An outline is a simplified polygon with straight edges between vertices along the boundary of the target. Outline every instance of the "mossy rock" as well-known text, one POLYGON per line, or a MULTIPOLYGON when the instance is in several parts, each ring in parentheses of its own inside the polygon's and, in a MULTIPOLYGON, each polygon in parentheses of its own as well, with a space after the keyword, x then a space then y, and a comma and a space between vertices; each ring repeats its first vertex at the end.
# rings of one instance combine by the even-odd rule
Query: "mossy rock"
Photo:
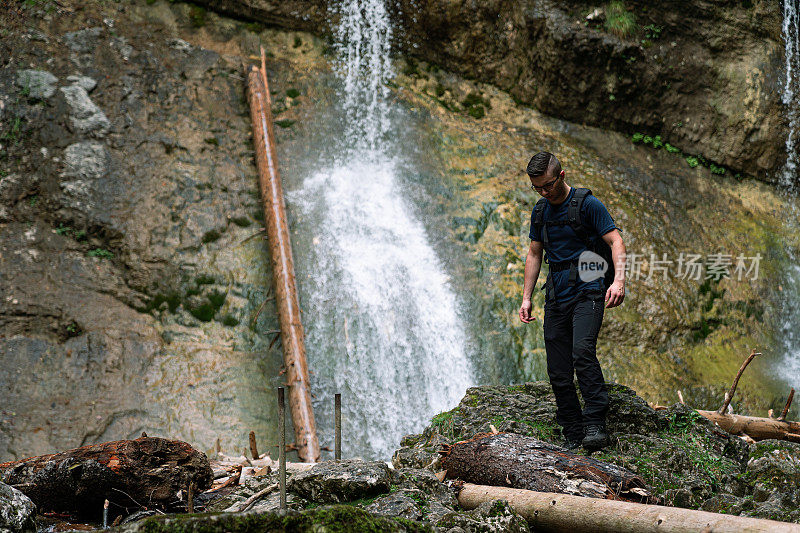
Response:
POLYGON ((284 514, 276 513, 248 513, 236 514, 232 513, 210 514, 176 515, 153 517, 118 529, 117 531, 151 533, 247 533, 255 531, 335 533, 354 532, 376 533, 381 532, 434 532, 433 528, 425 524, 400 518, 377 516, 357 507, 344 505, 335 505, 300 511, 289 511, 284 514))

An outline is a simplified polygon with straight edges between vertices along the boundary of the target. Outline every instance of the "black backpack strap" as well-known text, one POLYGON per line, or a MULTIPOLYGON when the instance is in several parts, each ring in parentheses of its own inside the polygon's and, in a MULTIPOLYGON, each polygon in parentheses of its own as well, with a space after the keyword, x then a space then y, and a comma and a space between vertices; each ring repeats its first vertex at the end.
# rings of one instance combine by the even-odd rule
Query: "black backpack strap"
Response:
POLYGON ((540 232, 545 248, 549 247, 549 239, 543 217, 544 215, 544 210, 546 199, 542 197, 536 204, 534 210, 534 224, 540 232))
POLYGON ((575 192, 568 207, 568 217, 569 223, 576 235, 585 245, 588 250, 591 246, 591 242, 589 237, 590 233, 588 228, 582 222, 580 214, 583 201, 592 191, 587 188, 575 188, 575 192))

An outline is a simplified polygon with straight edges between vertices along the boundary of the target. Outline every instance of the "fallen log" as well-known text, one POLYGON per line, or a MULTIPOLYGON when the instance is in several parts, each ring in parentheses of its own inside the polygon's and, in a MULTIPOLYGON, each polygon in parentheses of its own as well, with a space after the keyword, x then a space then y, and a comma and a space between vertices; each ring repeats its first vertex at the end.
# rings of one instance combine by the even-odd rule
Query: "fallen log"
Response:
POLYGON ((304 341, 304 333, 297 291, 289 230, 286 220, 285 206, 280 175, 278 169, 269 89, 266 74, 264 51, 262 47, 261 54, 261 68, 253 67, 249 74, 248 92, 253 130, 253 140, 272 266, 274 284, 289 395, 289 401, 299 459, 304 462, 315 462, 319 460, 320 450, 312 407, 304 341))
POLYGON ((446 477, 483 485, 502 486, 546 492, 555 492, 595 498, 618 499, 637 502, 656 501, 642 479, 634 473, 619 466, 572 453, 565 449, 533 438, 511 433, 481 434, 472 439, 455 443, 444 450, 441 466, 446 472, 446 477))
POLYGON ((721 414, 717 411, 697 410, 700 415, 717 424, 724 430, 731 434, 748 436, 756 441, 767 439, 789 440, 795 442, 800 442, 800 422, 769 418, 745 416, 732 414, 721 414))
POLYGON ((707 532, 722 533, 799 533, 800 525, 775 521, 678 508, 542 492, 503 487, 485 486, 465 483, 461 486, 458 496, 458 501, 461 507, 468 510, 474 509, 484 502, 501 499, 506 501, 527 520, 533 530, 544 532, 597 533, 631 533, 644 532, 689 533, 707 532))
POLYGON ((62 512, 84 517, 99 517, 106 498, 114 505, 114 511, 144 508, 166 509, 177 500, 177 493, 193 484, 195 491, 203 491, 211 485, 213 474, 207 456, 184 442, 148 437, 132 440, 115 441, 73 449, 55 454, 34 457, 0 464, 0 481, 16 488, 24 493, 43 511, 62 512))

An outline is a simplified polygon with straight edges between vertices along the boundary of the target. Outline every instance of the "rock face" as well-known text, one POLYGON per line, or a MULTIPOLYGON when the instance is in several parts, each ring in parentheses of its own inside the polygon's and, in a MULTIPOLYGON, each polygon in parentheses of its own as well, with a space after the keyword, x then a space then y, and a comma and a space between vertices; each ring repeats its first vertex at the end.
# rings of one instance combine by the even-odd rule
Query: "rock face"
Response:
MULTIPOLYGON (((578 0, 555 2, 547 0, 484 0, 480 2, 451 2, 444 0, 392 0, 398 47, 410 55, 441 66, 450 71, 493 84, 548 115, 625 132, 657 135, 689 154, 697 154, 726 167, 772 182, 784 162, 787 131, 781 101, 783 57, 780 4, 766 1, 715 4, 700 0, 659 2, 657 6, 644 0, 628 0, 623 5, 636 17, 629 34, 621 37, 609 32, 598 18, 586 20, 602 4, 578 0)), ((207 7, 285 27, 325 34, 337 18, 331 3, 320 0, 281 2, 273 0, 201 0, 207 7)))
MULTIPOLYGON (((0 371, 0 462, 105 441, 138 437, 142 433, 184 439, 206 449, 220 436, 224 449, 242 441, 250 428, 267 437, 274 430, 273 395, 266 399, 265 375, 275 375, 281 349, 260 333, 277 328, 277 317, 269 304, 252 320, 264 302, 271 278, 267 250, 256 234, 262 211, 249 137, 251 129, 241 76, 242 58, 257 51, 259 39, 240 22, 222 21, 199 33, 190 25, 190 5, 121 1, 0 9, 0 26, 7 32, 0 41, 0 258, 3 294, 0 304, 0 349, 4 363, 0 371)), ((282 87, 287 71, 281 66, 271 72, 276 87, 282 87)), ((296 77, 291 86, 304 88, 296 77)))
POLYGON ((30 499, 21 492, 3 483, 0 483, 0 531, 9 531, 13 533, 32 532, 37 530, 32 516, 36 513, 36 507, 30 499))

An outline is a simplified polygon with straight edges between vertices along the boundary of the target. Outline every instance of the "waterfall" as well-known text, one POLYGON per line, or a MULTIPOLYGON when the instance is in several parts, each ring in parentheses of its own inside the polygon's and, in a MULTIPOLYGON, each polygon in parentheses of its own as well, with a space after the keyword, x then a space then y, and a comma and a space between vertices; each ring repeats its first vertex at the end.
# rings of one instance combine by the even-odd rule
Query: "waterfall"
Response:
POLYGON ((800 91, 800 52, 798 48, 800 44, 800 9, 798 0, 784 0, 782 33, 785 45, 785 80, 782 100, 787 114, 789 130, 786 142, 787 158, 781 180, 782 184, 794 191, 797 183, 797 135, 800 124, 800 105, 798 105, 797 96, 800 91))
MULTIPOLYGON (((800 124, 800 104, 798 97, 800 90, 800 0, 783 0, 783 20, 782 31, 785 47, 785 78, 782 99, 787 116, 789 129, 786 142, 787 159, 779 181, 787 196, 787 203, 793 211, 793 216, 788 217, 788 223, 793 225, 795 231, 800 231, 799 216, 794 206, 798 183, 797 153, 798 147, 797 135, 800 124)), ((787 246, 786 250, 789 266, 783 281, 782 299, 784 322, 782 326, 782 332, 786 354, 786 374, 793 383, 800 378, 800 320, 797 303, 800 299, 800 263, 792 248, 787 246)))
POLYGON ((301 285, 305 283, 303 311, 308 356, 321 444, 331 446, 332 399, 335 392, 343 393, 343 455, 387 460, 404 434, 421 431, 434 414, 455 407, 472 381, 472 368, 466 354, 466 335, 459 317, 460 300, 404 190, 402 176, 413 163, 402 159, 399 135, 406 122, 390 118, 403 112, 390 102, 386 82, 392 75, 390 57, 391 22, 382 0, 343 0, 337 7, 338 20, 336 69, 340 80, 340 121, 315 149, 322 152, 320 166, 303 178, 302 185, 286 196, 298 216, 298 233, 308 241, 309 252, 298 258, 301 285))

